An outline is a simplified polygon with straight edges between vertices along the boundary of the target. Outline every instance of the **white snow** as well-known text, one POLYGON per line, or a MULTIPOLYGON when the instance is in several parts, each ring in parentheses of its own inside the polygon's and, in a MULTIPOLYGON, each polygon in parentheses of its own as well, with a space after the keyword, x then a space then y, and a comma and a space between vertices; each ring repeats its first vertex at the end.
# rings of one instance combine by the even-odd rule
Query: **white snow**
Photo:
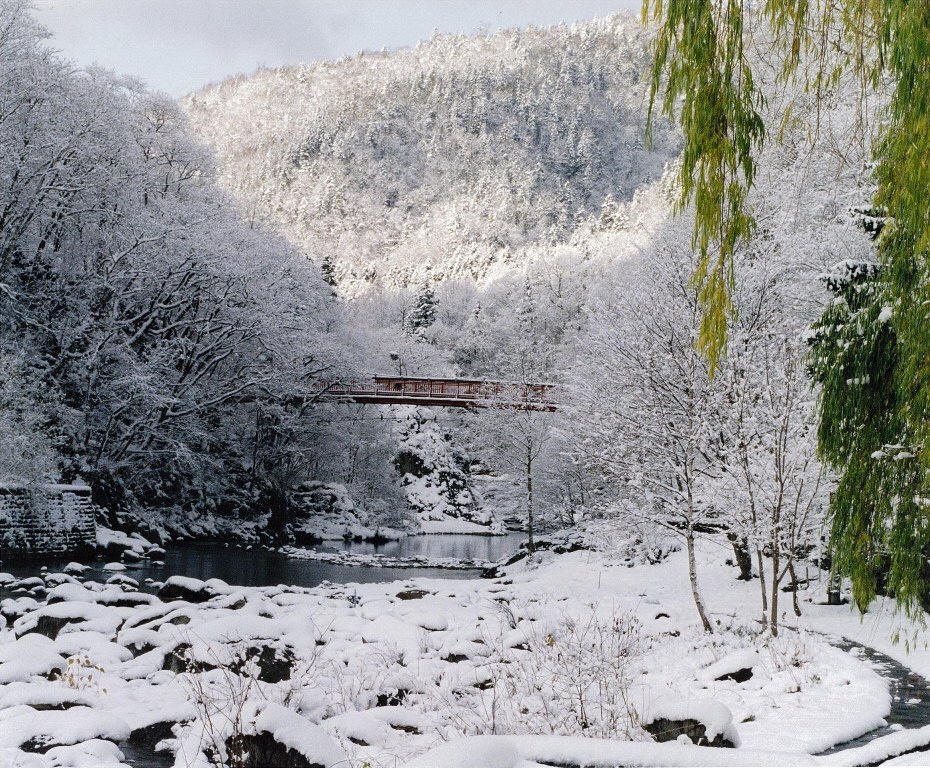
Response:
POLYGON ((297 751, 313 762, 321 763, 326 768, 346 763, 346 755, 332 739, 320 728, 289 709, 271 702, 264 702, 256 705, 246 713, 246 718, 255 733, 268 732, 279 742, 289 748, 297 751))
MULTIPOLYGON (((312 560, 350 567, 401 568, 431 568, 457 570, 468 569, 485 569, 494 564, 484 560, 417 556, 395 557, 378 554, 361 554, 342 551, 332 552, 288 546, 283 546, 279 551, 283 554, 296 559, 312 560)), ((466 533, 473 532, 464 529, 455 531, 447 530, 426 530, 429 526, 424 522, 424 533, 466 533)), ((466 521, 454 521, 453 527, 461 523, 472 525, 466 521)), ((446 527, 446 522, 436 523, 441 528, 446 527)), ((481 532, 486 533, 487 529, 482 527, 481 532)))
POLYGON ((699 747, 672 743, 642 743, 587 739, 578 737, 528 736, 477 736, 445 744, 408 763, 406 768, 534 768, 540 765, 582 765, 586 768, 615 768, 622 765, 628 768, 675 766, 805 766, 818 765, 819 761, 803 754, 699 747))
POLYGON ((128 534, 98 525, 96 531, 96 540, 98 548, 105 548, 111 545, 114 545, 127 550, 131 550, 140 555, 144 555, 148 551, 154 549, 159 549, 154 544, 138 533, 128 534))
MULTIPOLYGON (((3 600, 3 611, 14 618, 12 628, 0 629, 0 703, 5 754, 22 761, 21 740, 41 735, 56 745, 110 739, 155 722, 182 722, 172 749, 183 748, 191 766, 207 766, 197 755, 205 731, 197 722, 196 680, 219 697, 230 684, 227 672, 264 649, 275 652, 290 678, 278 683, 254 682, 247 703, 263 728, 302 752, 313 750, 329 759, 433 766, 482 765, 528 766, 577 760, 587 765, 790 764, 842 764, 846 757, 814 758, 810 756, 881 725, 891 708, 888 687, 864 658, 832 647, 822 632, 827 629, 871 645, 923 673, 930 667, 930 652, 919 646, 910 652, 890 642, 893 629, 915 630, 878 603, 862 622, 848 607, 819 605, 824 595, 815 588, 801 593, 802 617, 784 616, 782 633, 775 639, 755 620, 758 584, 738 582, 713 548, 698 548, 703 585, 715 632, 709 636, 700 629, 689 595, 683 553, 674 553, 662 564, 627 567, 593 552, 543 553, 515 565, 498 579, 407 579, 395 583, 249 588, 191 579, 168 580, 193 589, 209 588, 218 596, 198 605, 160 602, 117 608, 118 596, 138 595, 133 584, 61 584, 49 590, 53 605, 30 597, 3 600), (706 725, 709 737, 722 733, 741 746, 721 751, 675 743, 655 744, 637 723, 657 718, 695 718, 706 725), (42 616, 69 620, 54 641, 36 633, 14 634, 35 626, 42 616), (182 653, 194 670, 180 674, 166 669, 168 654, 182 653), (585 698, 591 738, 581 738, 577 696, 585 698), (748 667, 752 677, 740 683, 717 678, 748 667), (507 738, 460 740, 490 734, 493 727, 507 738), (63 679, 46 679, 56 669, 63 679)), ((923 740, 925 733, 903 729, 862 749, 873 763, 923 740)), ((100 753, 100 766, 116 755, 100 753)))
POLYGON ((743 669, 753 669, 760 664, 760 655, 755 649, 745 649, 727 655, 703 669, 699 675, 702 680, 713 681, 726 675, 735 673, 743 669))
POLYGON ((47 674, 52 671, 64 669, 66 665, 62 656, 57 652, 55 644, 45 636, 34 634, 26 634, 16 639, 0 645, 0 686, 19 681, 26 681, 34 676, 47 674))
POLYGON ((208 588, 206 582, 195 578, 175 575, 170 577, 163 583, 167 586, 174 586, 194 592, 206 591, 208 588))
POLYGON ((76 706, 62 711, 48 710, 37 710, 25 705, 16 705, 0 711, 0 747, 18 747, 28 741, 44 741, 58 745, 68 745, 99 738, 117 741, 128 739, 131 728, 114 712, 104 712, 84 706, 76 706))

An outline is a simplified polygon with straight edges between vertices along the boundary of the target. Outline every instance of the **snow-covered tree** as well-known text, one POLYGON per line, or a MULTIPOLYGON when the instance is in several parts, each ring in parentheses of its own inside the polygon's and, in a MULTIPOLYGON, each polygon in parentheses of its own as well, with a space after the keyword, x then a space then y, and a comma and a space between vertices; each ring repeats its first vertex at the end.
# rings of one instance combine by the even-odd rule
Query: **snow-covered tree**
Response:
POLYGON ((930 71, 927 67, 926 42, 930 37, 930 16, 904 0, 877 3, 849 0, 839 13, 833 3, 771 0, 756 4, 708 4, 700 0, 646 2, 645 12, 658 23, 650 94, 668 116, 679 114, 686 144, 681 171, 681 203, 695 200, 695 241, 702 251, 698 272, 706 310, 701 343, 714 361, 724 353, 733 287, 733 264, 741 246, 751 238, 758 222, 751 198, 761 151, 779 139, 796 105, 805 105, 819 116, 848 85, 854 93, 850 113, 855 115, 842 142, 843 152, 862 144, 869 148, 873 212, 886 220, 875 245, 880 277, 869 285, 866 275, 840 275, 836 296, 819 327, 830 341, 817 350, 815 366, 823 387, 820 431, 822 456, 843 474, 833 502, 833 544, 839 566, 852 577, 855 600, 863 610, 875 594, 884 557, 889 556, 888 585, 902 609, 919 615, 921 600, 927 599, 926 558, 930 543, 925 500, 930 494, 930 366, 926 365, 930 341, 925 308, 930 296, 930 220, 926 201, 930 195, 926 159, 930 151, 930 71), (772 81, 795 85, 798 98, 781 102, 785 108, 766 115, 772 81))
POLYGON ((590 329, 576 368, 574 422, 577 448, 592 469, 604 473, 611 487, 610 504, 622 514, 643 518, 681 538, 687 549, 691 593, 704 630, 713 631, 698 582, 695 539, 717 519, 720 511, 710 490, 719 477, 719 434, 713 423, 720 392, 718 383, 709 379, 706 361, 693 345, 700 317, 698 298, 689 278, 693 264, 687 242, 678 232, 672 232, 635 270, 629 264, 611 292, 591 309, 590 329))
POLYGON ((771 315, 755 337, 747 327, 733 329, 725 368, 718 374, 725 389, 720 416, 722 472, 719 479, 719 495, 727 507, 726 526, 742 571, 751 573, 750 555, 754 553, 760 585, 763 621, 767 621, 774 636, 778 633, 780 588, 788 576, 793 587, 795 611, 798 615, 796 562, 816 547, 823 527, 828 487, 823 469, 816 457, 815 395, 804 371, 804 346, 799 336, 776 326, 771 315), (766 575, 766 559, 770 564, 770 575, 766 575))
MULTIPOLYGON (((315 268, 286 243, 242 220, 213 182, 209 153, 186 133, 186 120, 170 98, 146 92, 137 82, 94 69, 79 73, 42 45, 43 31, 32 22, 26 3, 11 0, 0 5, 0 353, 13 381, 25 382, 23 393, 3 397, 3 418, 9 435, 35 430, 35 450, 45 442, 53 448, 47 460, 30 459, 37 472, 69 480, 79 475, 92 482, 96 500, 111 508, 158 511, 220 503, 230 511, 253 509, 254 446, 270 433, 257 427, 256 403, 269 410, 312 399, 317 375, 347 366, 338 311, 315 268)), ((302 423, 293 422, 295 444, 307 446, 306 435, 315 431, 311 410, 302 423)), ((27 456, 6 463, 20 466, 27 456)))
POLYGON ((412 306, 405 318, 404 328, 407 333, 422 340, 426 339, 426 330, 432 326, 436 319, 438 301, 434 289, 428 282, 423 282, 413 296, 412 306))
POLYGON ((55 391, 28 377, 34 373, 25 363, 23 354, 9 348, 0 348, 0 483, 20 483, 55 482, 59 475, 59 457, 47 433, 52 412, 59 406, 48 403, 48 398, 55 398, 55 391))

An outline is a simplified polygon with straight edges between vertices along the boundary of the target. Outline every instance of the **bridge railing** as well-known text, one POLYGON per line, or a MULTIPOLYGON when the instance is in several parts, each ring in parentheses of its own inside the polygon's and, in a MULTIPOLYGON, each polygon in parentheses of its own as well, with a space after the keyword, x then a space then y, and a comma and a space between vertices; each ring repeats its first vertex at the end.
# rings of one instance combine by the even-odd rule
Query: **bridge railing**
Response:
POLYGON ((452 406, 501 407, 546 410, 555 410, 557 404, 556 387, 550 384, 534 384, 441 378, 376 376, 370 379, 321 383, 321 399, 346 400, 357 402, 388 403, 417 403, 452 406))

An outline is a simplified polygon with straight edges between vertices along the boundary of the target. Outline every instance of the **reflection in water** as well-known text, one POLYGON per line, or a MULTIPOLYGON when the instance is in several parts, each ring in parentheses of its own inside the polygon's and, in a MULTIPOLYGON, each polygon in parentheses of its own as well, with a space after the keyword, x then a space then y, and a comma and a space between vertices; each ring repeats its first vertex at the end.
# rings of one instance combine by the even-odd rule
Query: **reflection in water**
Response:
POLYGON ((417 557, 471 559, 495 561, 516 551, 525 537, 519 533, 511 533, 503 536, 453 535, 431 534, 407 537, 403 539, 382 544, 373 544, 361 542, 328 542, 316 548, 328 551, 342 551, 357 554, 376 554, 388 557, 417 557))

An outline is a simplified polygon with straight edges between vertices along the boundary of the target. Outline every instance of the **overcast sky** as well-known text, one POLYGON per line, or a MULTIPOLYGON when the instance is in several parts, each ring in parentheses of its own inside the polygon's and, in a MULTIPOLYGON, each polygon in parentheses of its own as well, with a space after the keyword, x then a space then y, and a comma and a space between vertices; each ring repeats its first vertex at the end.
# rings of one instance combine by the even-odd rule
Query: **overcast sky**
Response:
POLYGON ((407 46, 430 36, 433 31, 470 33, 531 24, 549 25, 601 17, 622 10, 639 10, 640 0, 36 0, 36 16, 53 33, 51 44, 80 65, 97 63, 120 72, 141 77, 149 86, 179 96, 208 83, 239 73, 250 73, 258 67, 336 58, 366 50, 407 46))

